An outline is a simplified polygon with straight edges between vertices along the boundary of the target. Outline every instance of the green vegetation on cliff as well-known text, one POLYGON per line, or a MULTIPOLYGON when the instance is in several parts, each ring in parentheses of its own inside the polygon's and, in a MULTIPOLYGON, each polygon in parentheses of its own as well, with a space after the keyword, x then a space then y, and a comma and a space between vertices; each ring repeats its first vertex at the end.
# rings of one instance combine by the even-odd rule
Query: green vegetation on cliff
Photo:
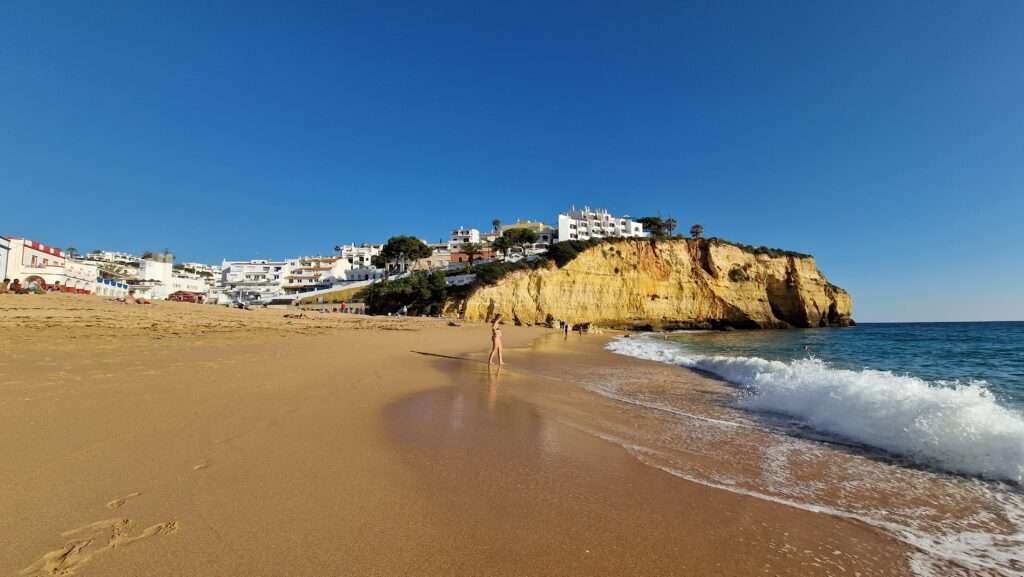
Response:
POLYGON ((439 314, 448 295, 444 274, 440 272, 417 272, 400 279, 371 284, 356 296, 364 301, 370 314, 380 314, 395 313, 407 306, 410 315, 432 315, 439 314))
MULTIPOLYGON (((637 263, 633 262, 633 255, 623 260, 625 255, 653 252, 687 250, 698 256, 696 261, 712 275, 717 275, 707 263, 707 251, 713 247, 732 247, 755 257, 766 256, 771 259, 792 257, 798 259, 809 258, 806 254, 761 246, 756 247, 717 238, 701 239, 628 239, 610 238, 560 242, 551 246, 546 255, 527 258, 515 262, 497 261, 470 265, 460 270, 444 272, 417 272, 400 279, 380 282, 362 290, 355 298, 366 302, 370 314, 394 313, 407 306, 410 314, 439 314, 469 300, 478 290, 496 286, 516 272, 553 271, 563 269, 589 250, 601 247, 597 256, 619 263, 609 267, 608 275, 636 275, 637 263), (465 284, 448 286, 445 278, 474 273, 475 279, 465 284)), ((754 260, 748 262, 731 263, 722 273, 729 282, 737 284, 755 282, 754 260)))

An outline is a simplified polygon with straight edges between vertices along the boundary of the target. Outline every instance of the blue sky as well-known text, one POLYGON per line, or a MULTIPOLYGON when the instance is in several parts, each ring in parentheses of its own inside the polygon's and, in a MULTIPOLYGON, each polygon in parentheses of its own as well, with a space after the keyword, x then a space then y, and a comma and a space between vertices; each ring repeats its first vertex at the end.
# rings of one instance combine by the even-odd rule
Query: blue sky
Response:
POLYGON ((571 204, 591 204, 634 215, 671 215, 686 225, 700 221, 710 235, 814 253, 829 279, 853 292, 855 317, 863 321, 1024 319, 1024 33, 1024 2, 864 2, 603 2, 215 3, 175 2, 3 2, 0 22, 0 234, 24 236, 59 246, 135 251, 172 249, 182 261, 329 253, 338 242, 381 241, 399 232, 437 240, 455 225, 488 226, 492 218, 549 220, 571 204))

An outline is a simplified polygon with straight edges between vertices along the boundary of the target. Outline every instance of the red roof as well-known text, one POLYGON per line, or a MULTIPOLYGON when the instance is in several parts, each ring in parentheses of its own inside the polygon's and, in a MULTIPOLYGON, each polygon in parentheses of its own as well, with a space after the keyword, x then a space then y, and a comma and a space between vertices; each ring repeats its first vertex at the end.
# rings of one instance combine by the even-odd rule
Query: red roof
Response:
POLYGON ((60 249, 56 247, 51 247, 41 243, 20 237, 10 236, 12 237, 5 237, 9 240, 22 240, 24 244, 36 250, 62 258, 65 258, 64 252, 60 249))

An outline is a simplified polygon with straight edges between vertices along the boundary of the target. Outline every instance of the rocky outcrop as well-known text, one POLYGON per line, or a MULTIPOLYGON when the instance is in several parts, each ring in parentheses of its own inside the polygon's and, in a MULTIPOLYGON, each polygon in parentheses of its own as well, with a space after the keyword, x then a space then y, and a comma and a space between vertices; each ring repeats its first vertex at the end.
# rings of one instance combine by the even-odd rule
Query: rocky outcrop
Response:
POLYGON ((480 287, 463 299, 447 303, 446 313, 472 320, 488 319, 499 313, 518 324, 544 324, 563 320, 573 324, 586 323, 619 328, 772 328, 846 326, 851 325, 851 299, 846 291, 829 283, 810 256, 754 249, 712 239, 655 241, 643 239, 610 242, 587 249, 561 269, 552 264, 542 268, 513 272, 494 285, 480 287))

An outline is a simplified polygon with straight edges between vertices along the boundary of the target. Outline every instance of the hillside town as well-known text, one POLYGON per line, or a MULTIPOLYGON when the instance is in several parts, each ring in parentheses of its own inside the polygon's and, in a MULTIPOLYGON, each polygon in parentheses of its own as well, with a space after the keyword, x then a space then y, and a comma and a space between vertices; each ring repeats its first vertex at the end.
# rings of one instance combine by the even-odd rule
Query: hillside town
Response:
POLYGON ((457 226, 449 231, 447 241, 433 243, 409 237, 393 237, 389 243, 409 239, 417 245, 408 258, 384 259, 388 244, 338 244, 332 253, 283 259, 224 260, 218 265, 177 261, 169 250, 138 255, 105 250, 82 253, 73 248, 59 248, 39 241, 13 236, 0 236, 0 275, 4 280, 3 291, 24 293, 61 292, 96 295, 123 300, 130 297, 142 301, 169 300, 208 304, 235 305, 288 304, 341 290, 362 288, 387 279, 396 279, 418 271, 445 271, 448 284, 463 284, 473 281, 472 265, 497 261, 513 262, 540 257, 555 243, 596 239, 642 237, 661 233, 650 226, 675 228, 674 219, 647 218, 635 220, 628 215, 614 216, 605 209, 573 208, 557 216, 556 225, 523 219, 507 224, 495 218, 489 228, 457 226))

